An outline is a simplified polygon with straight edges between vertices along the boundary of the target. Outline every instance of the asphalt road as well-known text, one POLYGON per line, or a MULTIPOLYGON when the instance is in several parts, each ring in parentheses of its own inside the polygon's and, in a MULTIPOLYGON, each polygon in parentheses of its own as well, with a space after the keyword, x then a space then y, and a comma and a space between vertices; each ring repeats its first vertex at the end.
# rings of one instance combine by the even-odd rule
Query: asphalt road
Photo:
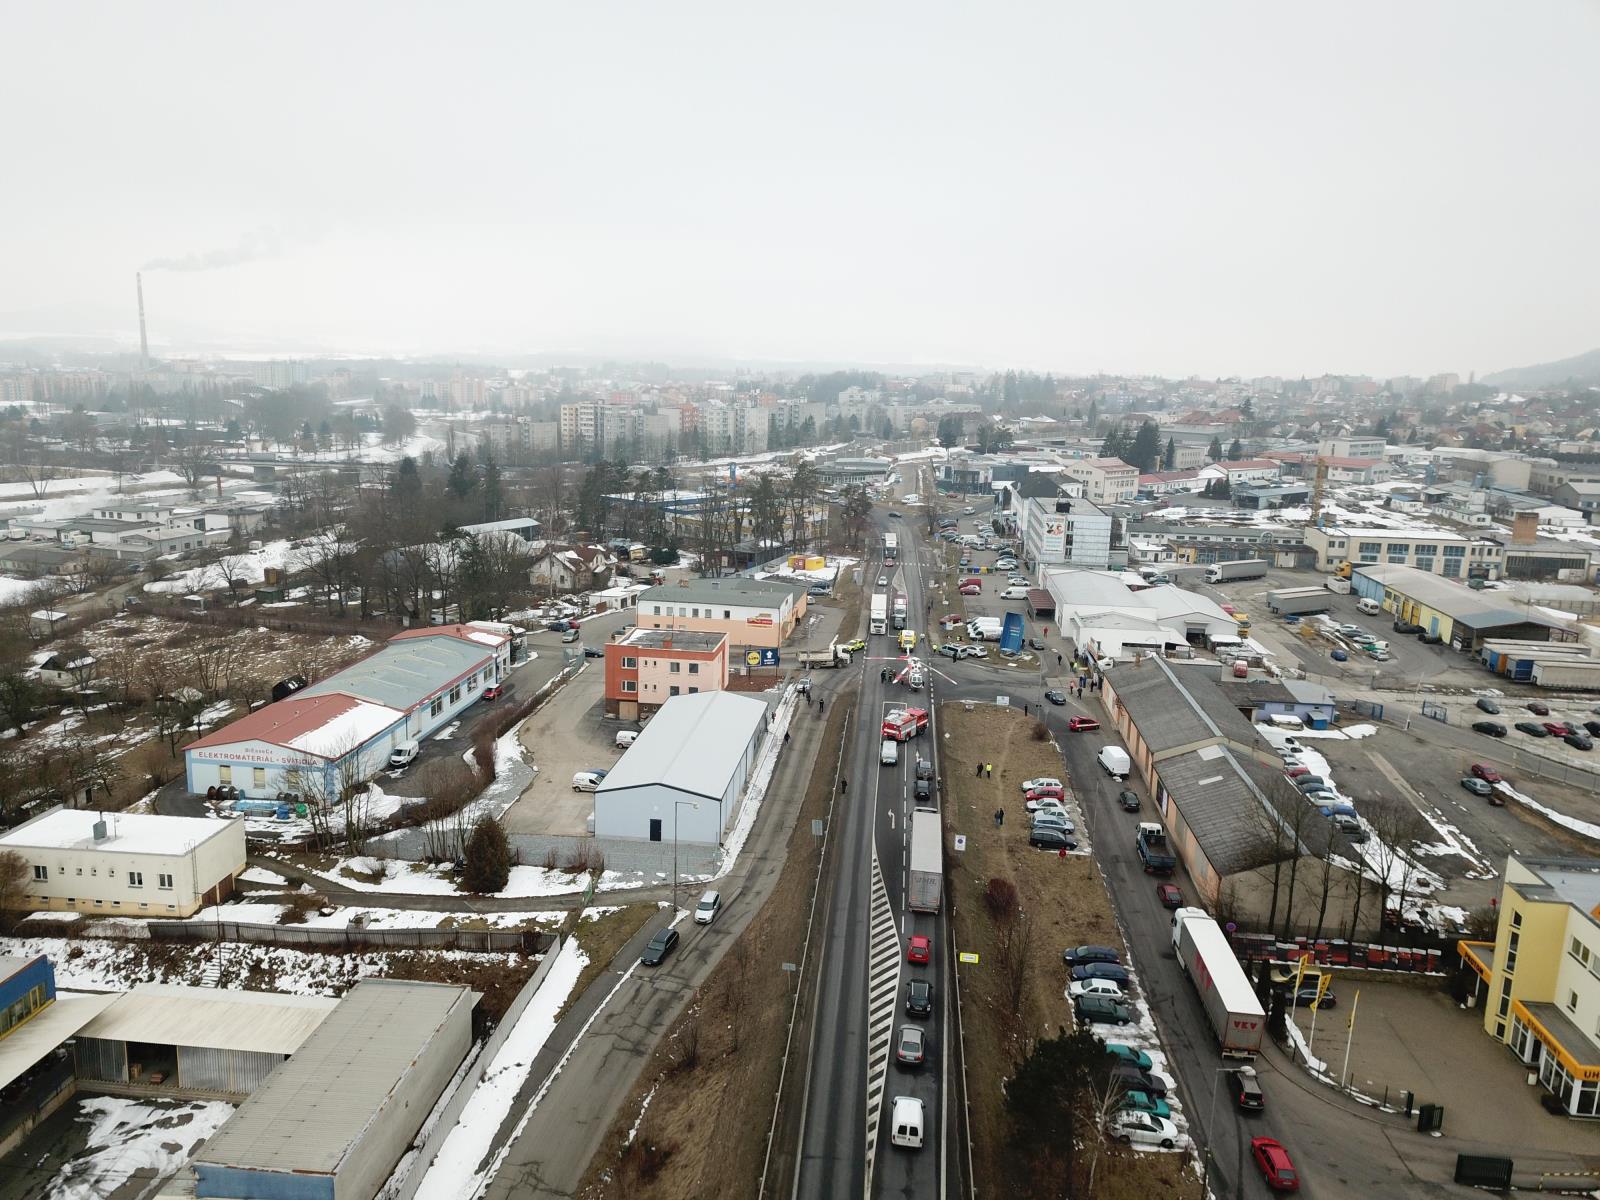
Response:
MULTIPOLYGON (((845 756, 852 803, 844 810, 837 872, 828 900, 820 960, 835 967, 819 974, 796 1173, 790 1194, 800 1200, 855 1196, 925 1198, 945 1195, 952 1170, 953 1133, 948 1124, 961 1111, 946 1093, 953 1034, 946 1000, 950 994, 947 922, 943 914, 910 914, 905 907, 906 838, 916 757, 932 757, 938 779, 937 729, 904 744, 897 766, 881 767, 879 729, 884 710, 898 703, 932 708, 938 676, 928 669, 922 692, 881 677, 885 666, 896 674, 903 666, 892 631, 867 638, 853 741, 845 756), (869 1117, 869 991, 874 849, 898 936, 892 1029, 908 1022, 903 1007, 906 984, 915 974, 935 978, 935 1017, 922 1025, 932 1034, 926 1064, 917 1072, 901 1068, 890 1058, 885 1068, 870 1180, 867 1175, 866 1146, 869 1117), (920 1152, 890 1146, 888 1116, 895 1096, 916 1096, 924 1102, 925 1142, 920 1152), (934 957, 926 967, 903 962, 904 945, 914 933, 931 937, 934 957)), ((894 581, 908 592, 909 625, 919 632, 919 652, 925 642, 927 604, 923 584, 924 539, 911 521, 880 518, 877 535, 890 528, 901 535, 902 551, 894 581)), ((870 591, 882 571, 874 560, 863 573, 870 591)), ((880 962, 877 978, 882 985, 886 967, 880 962)))

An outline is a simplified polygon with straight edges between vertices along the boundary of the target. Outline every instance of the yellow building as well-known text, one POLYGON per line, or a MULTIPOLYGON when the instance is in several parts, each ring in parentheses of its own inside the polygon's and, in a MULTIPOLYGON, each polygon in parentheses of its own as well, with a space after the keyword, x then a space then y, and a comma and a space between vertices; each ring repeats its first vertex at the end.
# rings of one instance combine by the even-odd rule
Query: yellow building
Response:
POLYGON ((1512 855, 1507 862, 1495 942, 1459 941, 1460 960, 1478 976, 1475 998, 1484 1008, 1484 1029, 1509 1047, 1573 1117, 1600 1117, 1600 859, 1519 859, 1512 855))

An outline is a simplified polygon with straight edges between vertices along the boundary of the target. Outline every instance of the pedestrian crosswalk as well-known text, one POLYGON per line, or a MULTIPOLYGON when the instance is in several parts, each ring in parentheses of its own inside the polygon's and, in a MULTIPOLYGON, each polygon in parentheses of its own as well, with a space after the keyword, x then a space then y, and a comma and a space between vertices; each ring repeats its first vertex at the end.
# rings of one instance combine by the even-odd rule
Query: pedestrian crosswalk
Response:
POLYGON ((893 1035, 901 960, 901 950, 898 932, 875 847, 872 862, 872 887, 869 929, 869 957, 867 983, 867 1048, 866 1177, 869 1194, 893 1035))

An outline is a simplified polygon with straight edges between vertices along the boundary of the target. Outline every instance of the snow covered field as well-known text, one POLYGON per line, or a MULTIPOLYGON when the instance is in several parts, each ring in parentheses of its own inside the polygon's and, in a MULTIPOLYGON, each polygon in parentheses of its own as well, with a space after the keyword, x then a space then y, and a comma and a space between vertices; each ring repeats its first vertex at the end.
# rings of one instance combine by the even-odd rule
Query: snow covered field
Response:
POLYGON ((144 1196, 150 1189, 128 1190, 136 1185, 135 1173, 149 1173, 150 1179, 166 1178, 177 1172, 204 1140, 212 1136, 234 1112, 233 1104, 219 1101, 167 1101, 81 1095, 69 1102, 84 1140, 84 1149, 61 1167, 38 1194, 45 1200, 107 1200, 114 1196, 144 1196))

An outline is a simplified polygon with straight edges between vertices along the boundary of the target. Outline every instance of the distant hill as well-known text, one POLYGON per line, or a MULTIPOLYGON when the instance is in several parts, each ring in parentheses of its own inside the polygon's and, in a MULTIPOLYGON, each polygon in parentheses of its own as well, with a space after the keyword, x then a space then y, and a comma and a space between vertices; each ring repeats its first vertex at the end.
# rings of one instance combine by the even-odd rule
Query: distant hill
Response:
POLYGON ((1576 356, 1552 362, 1509 369, 1484 377, 1482 382, 1500 387, 1529 389, 1558 386, 1572 380, 1582 384, 1600 385, 1600 348, 1576 356))

